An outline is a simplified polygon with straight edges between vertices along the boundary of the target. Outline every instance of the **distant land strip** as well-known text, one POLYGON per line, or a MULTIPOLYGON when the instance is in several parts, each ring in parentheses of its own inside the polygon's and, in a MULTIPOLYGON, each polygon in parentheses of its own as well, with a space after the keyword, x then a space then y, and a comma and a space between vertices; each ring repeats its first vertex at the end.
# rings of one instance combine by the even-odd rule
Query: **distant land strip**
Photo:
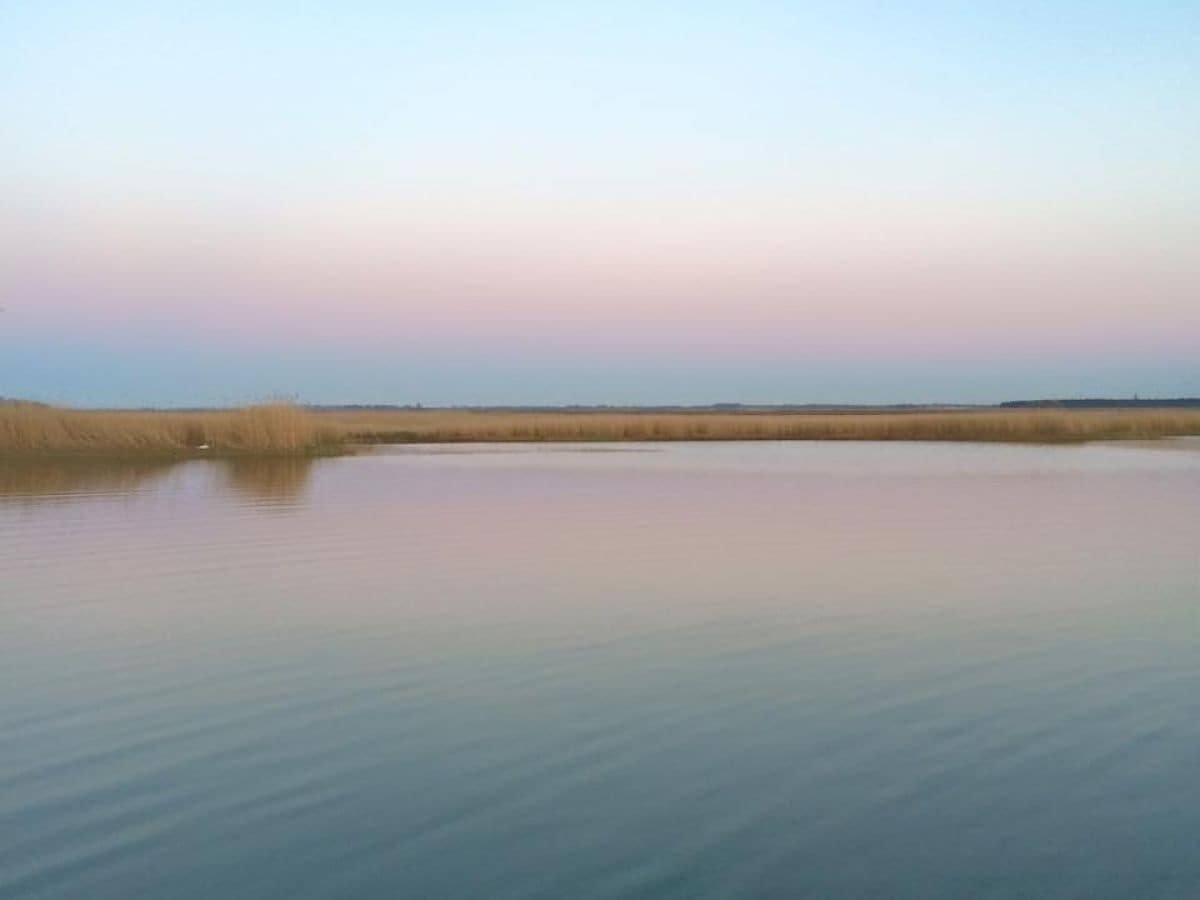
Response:
POLYGON ((1091 398, 1046 400, 1025 400, 1009 401, 998 404, 1001 408, 1055 408, 1078 409, 1109 408, 1200 408, 1200 398, 1189 398, 1145 399, 1136 397, 1132 399, 1091 398))
POLYGON ((979 410, 1019 408, 1109 409, 1200 408, 1200 397, 1152 399, 1154 398, 1125 398, 1081 398, 1018 400, 987 404, 949 403, 904 403, 882 404, 826 403, 741 403, 626 405, 602 404, 524 405, 479 405, 427 406, 420 404, 308 404, 307 408, 321 412, 360 411, 464 410, 486 412, 519 412, 542 413, 565 412, 627 412, 631 413, 678 412, 730 412, 755 413, 800 412, 839 413, 869 413, 873 412, 979 410))

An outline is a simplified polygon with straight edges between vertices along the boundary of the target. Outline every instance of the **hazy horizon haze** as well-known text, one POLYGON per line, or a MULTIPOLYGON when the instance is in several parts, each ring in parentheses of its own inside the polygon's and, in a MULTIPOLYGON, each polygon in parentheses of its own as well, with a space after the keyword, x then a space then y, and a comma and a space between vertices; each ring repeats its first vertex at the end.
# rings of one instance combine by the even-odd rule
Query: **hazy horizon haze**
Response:
POLYGON ((1168 3, 1076 2, 967 8, 927 1, 901 9, 874 3, 518 4, 501 9, 462 4, 140 3, 13 4, 0 11, 0 111, 8 125, 0 156, 0 394, 87 405, 224 405, 285 393, 315 403, 493 404, 779 402, 989 402, 1030 397, 1200 395, 1200 8, 1168 3))

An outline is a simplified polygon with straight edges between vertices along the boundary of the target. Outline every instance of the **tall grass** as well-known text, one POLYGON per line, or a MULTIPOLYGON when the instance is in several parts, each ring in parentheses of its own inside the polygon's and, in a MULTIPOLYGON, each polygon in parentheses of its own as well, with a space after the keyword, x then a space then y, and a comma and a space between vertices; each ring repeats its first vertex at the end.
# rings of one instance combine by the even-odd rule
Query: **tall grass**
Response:
POLYGON ((986 410, 800 412, 720 412, 698 411, 662 412, 637 411, 521 412, 478 410, 420 410, 325 412, 318 416, 351 440, 391 442, 744 440, 861 440, 1069 442, 1103 439, 1150 439, 1168 436, 1200 434, 1200 410, 1181 409, 1031 410, 986 410))
POLYGON ((20 454, 89 453, 144 455, 223 454, 307 454, 338 446, 337 432, 318 422, 305 409, 286 403, 268 403, 237 409, 195 412, 151 411, 90 411, 19 402, 0 404, 0 453, 20 454))
POLYGON ((607 411, 394 410, 313 412, 287 403, 270 403, 239 409, 191 412, 167 411, 87 411, 24 403, 0 404, 0 455, 95 454, 140 456, 233 455, 302 455, 336 451, 350 443, 417 442, 765 440, 825 440, 1075 442, 1104 439, 1149 439, 1179 435, 1200 435, 1200 409, 1023 409, 817 412, 607 411))

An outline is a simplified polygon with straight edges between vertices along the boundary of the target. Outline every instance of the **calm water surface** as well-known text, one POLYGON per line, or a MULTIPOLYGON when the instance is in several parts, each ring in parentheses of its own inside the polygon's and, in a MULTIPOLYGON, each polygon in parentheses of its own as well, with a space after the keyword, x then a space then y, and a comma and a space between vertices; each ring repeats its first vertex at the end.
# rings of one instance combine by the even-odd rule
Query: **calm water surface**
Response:
POLYGON ((0 896, 7 898, 907 898, 1197 898, 1200 880, 1200 448, 795 443, 397 450, 338 460, 130 466, 0 463, 0 896))

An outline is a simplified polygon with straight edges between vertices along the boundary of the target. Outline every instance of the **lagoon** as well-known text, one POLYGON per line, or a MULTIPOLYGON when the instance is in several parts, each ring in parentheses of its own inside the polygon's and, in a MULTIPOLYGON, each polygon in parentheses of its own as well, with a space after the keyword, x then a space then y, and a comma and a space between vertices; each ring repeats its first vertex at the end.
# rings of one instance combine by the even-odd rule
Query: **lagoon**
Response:
POLYGON ((0 896, 7 898, 240 898, 1197 897, 1200 888, 1200 578, 1200 446, 1187 439, 1144 445, 1035 445, 855 442, 400 446, 347 457, 168 462, 0 461, 0 896))

